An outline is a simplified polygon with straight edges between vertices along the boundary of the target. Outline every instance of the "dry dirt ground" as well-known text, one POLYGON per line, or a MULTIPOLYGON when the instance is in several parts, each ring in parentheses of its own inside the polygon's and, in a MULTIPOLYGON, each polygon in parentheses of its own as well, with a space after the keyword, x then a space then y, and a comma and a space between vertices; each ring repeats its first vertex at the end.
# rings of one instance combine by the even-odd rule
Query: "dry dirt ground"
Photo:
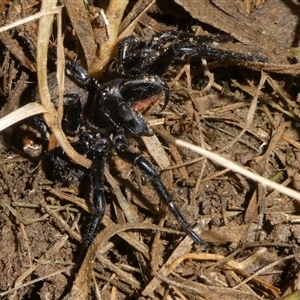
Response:
MULTIPOLYGON (((106 213, 102 223, 102 228, 81 267, 81 241, 91 212, 89 178, 64 186, 53 175, 51 160, 54 150, 45 150, 37 159, 27 158, 17 140, 26 141, 27 136, 20 134, 20 128, 27 120, 10 126, 3 131, 0 148, 0 298, 7 299, 255 299, 299 299, 299 245, 300 233, 299 202, 186 149, 174 145, 173 139, 178 138, 217 153, 259 175, 297 191, 300 186, 299 85, 298 41, 300 8, 297 1, 270 0, 262 1, 171 1, 130 1, 125 10, 123 20, 117 31, 124 36, 133 34, 146 39, 163 30, 192 30, 201 35, 226 33, 233 37, 230 41, 215 43, 215 47, 267 58, 266 63, 251 63, 239 60, 217 59, 207 58, 207 69, 200 58, 177 57, 164 76, 171 90, 168 105, 162 110, 163 102, 146 109, 144 114, 155 132, 155 138, 145 139, 130 137, 131 149, 142 153, 162 168, 161 176, 183 215, 210 247, 203 249, 184 234, 179 224, 158 197, 149 182, 137 168, 122 160, 112 151, 108 159, 105 173, 106 213), (155 147, 149 151, 149 143, 155 147), (163 154, 156 155, 160 148, 163 154)), ((1 118, 32 101, 36 101, 38 31, 42 29, 39 15, 31 21, 0 31, 0 92, 1 118)), ((62 24, 54 22, 51 31, 49 45, 56 44, 61 25, 68 55, 82 63, 102 83, 107 76, 97 72, 105 66, 108 76, 114 76, 114 59, 117 40, 104 51, 104 46, 92 65, 88 59, 95 44, 107 45, 107 27, 101 18, 96 2, 87 10, 80 11, 81 1, 65 0, 61 16, 62 24), (86 28, 83 24, 90 24, 93 36, 86 28)), ((44 9, 39 1, 0 0, 0 25, 4 26, 34 16, 44 9)), ((106 10, 111 25, 121 9, 115 1, 111 0, 110 13, 106 10)), ((71 90, 85 97, 85 93, 74 85, 71 90)), ((55 63, 49 62, 49 74, 55 71, 55 63)))

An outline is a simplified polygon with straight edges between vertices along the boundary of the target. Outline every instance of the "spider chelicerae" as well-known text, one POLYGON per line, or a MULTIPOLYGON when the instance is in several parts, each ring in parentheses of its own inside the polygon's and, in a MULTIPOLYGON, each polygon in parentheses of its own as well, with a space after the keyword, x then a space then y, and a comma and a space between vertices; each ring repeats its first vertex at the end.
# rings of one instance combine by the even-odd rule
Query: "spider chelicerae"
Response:
MULTIPOLYGON (((206 247, 207 243, 198 236, 187 222, 177 207, 173 198, 164 185, 155 166, 141 154, 129 151, 128 133, 138 137, 153 135, 152 131, 149 125, 139 110, 152 99, 159 95, 167 102, 169 95, 169 88, 163 77, 164 73, 175 58, 185 55, 190 57, 197 56, 209 56, 221 59, 228 59, 264 62, 265 58, 257 56, 250 56, 238 53, 216 49, 211 45, 217 36, 197 37, 193 34, 175 31, 166 31, 153 36, 149 41, 143 41, 135 36, 129 36, 120 43, 116 60, 117 78, 101 85, 88 74, 86 70, 73 60, 66 58, 66 67, 67 75, 73 79, 78 85, 86 89, 89 93, 89 97, 83 108, 78 94, 71 94, 65 95, 64 104, 64 114, 62 122, 62 128, 66 134, 77 137, 77 141, 72 144, 78 152, 90 158, 93 162, 91 170, 85 170, 69 160, 59 148, 56 152, 53 160, 56 175, 64 179, 69 176, 70 181, 74 177, 82 178, 90 173, 90 182, 94 209, 88 226, 84 236, 83 249, 86 251, 99 231, 106 205, 103 174, 106 160, 113 147, 118 156, 139 168, 153 185, 154 189, 176 218, 184 230, 197 244, 206 247)), ((51 48, 49 53, 52 59, 56 58, 55 48, 51 48)), ((43 128, 41 121, 37 121, 38 127, 43 128)), ((222 41, 221 36, 217 38, 222 41)))

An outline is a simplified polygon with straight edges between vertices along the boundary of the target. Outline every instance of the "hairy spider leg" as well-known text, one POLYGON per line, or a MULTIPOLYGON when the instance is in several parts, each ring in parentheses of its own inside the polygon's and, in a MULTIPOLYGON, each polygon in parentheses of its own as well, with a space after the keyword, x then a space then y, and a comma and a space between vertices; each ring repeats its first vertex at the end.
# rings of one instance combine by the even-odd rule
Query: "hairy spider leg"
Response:
POLYGON ((124 131, 114 136, 114 146, 116 151, 121 158, 137 166, 146 176, 150 181, 155 190, 160 197, 168 207, 181 225, 184 231, 198 244, 204 247, 208 247, 208 244, 199 237, 195 231, 193 231, 189 223, 185 219, 175 204, 174 200, 170 194, 161 180, 159 175, 154 165, 143 156, 142 154, 133 152, 128 149, 128 141, 124 133, 124 131))
POLYGON ((107 137, 101 137, 98 141, 95 147, 94 151, 93 164, 91 172, 91 183, 93 199, 93 212, 91 218, 84 235, 83 242, 83 247, 82 251, 84 254, 98 233, 99 232, 102 219, 105 213, 106 205, 104 190, 104 179, 103 177, 105 164, 108 153, 111 147, 111 140, 107 137))

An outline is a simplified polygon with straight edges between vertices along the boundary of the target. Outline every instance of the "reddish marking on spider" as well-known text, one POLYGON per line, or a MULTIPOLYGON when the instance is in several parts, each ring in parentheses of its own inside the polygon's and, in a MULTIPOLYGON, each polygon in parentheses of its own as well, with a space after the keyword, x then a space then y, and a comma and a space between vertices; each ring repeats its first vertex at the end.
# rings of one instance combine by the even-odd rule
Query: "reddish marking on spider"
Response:
POLYGON ((139 111, 140 111, 147 107, 156 100, 157 97, 153 97, 145 99, 139 101, 134 104, 134 110, 139 111))
MULTIPOLYGON (((135 111, 141 111, 146 108, 151 104, 162 100, 162 98, 165 98, 165 95, 162 93, 159 94, 152 97, 148 98, 135 102, 134 107, 133 107, 135 111)), ((163 107, 163 109, 164 109, 167 103, 165 103, 163 107)))

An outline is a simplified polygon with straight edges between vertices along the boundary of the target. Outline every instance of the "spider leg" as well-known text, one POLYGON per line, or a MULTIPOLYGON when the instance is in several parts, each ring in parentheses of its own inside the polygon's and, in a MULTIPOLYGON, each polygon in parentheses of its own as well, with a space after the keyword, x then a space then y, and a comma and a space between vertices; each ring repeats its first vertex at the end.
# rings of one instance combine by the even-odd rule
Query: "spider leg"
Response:
MULTIPOLYGON (((85 89, 91 88, 89 89, 95 90, 98 88, 98 84, 96 80, 90 75, 88 73, 83 67, 73 60, 67 56, 65 56, 65 62, 66 74, 72 78, 77 84, 85 89)), ((48 55, 53 61, 57 61, 57 48, 55 47, 50 47, 48 51, 48 55)))
POLYGON ((247 61, 262 62, 266 62, 267 58, 260 56, 247 55, 242 53, 234 52, 220 49, 214 48, 211 46, 206 44, 198 45, 200 44, 184 43, 181 43, 173 45, 173 50, 175 54, 185 54, 191 57, 198 56, 207 57, 211 57, 221 59, 230 59, 247 61))
POLYGON ((123 132, 121 132, 114 137, 114 146, 119 156, 123 159, 135 165, 145 174, 152 184, 157 193, 162 199, 171 211, 175 217, 181 225, 183 229, 196 243, 204 247, 209 245, 199 237, 192 229, 190 225, 185 219, 175 204, 172 197, 161 180, 158 172, 153 164, 145 158, 142 154, 133 152, 128 149, 128 142, 123 132))
POLYGON ((153 39, 154 42, 158 40, 162 40, 166 42, 171 42, 173 39, 173 42, 161 56, 156 63, 158 66, 164 61, 170 61, 172 57, 174 58, 180 54, 184 54, 191 57, 195 56, 210 57, 221 59, 230 59, 247 61, 262 62, 267 62, 267 58, 262 56, 252 55, 215 48, 212 43, 215 42, 224 42, 230 40, 230 36, 221 34, 217 35, 201 36, 196 36, 192 34, 173 31, 169 31, 158 34, 157 39, 153 39))
MULTIPOLYGON (((72 183, 87 177, 89 173, 87 169, 76 164, 76 162, 70 160, 66 153, 65 153, 61 147, 56 147, 53 151, 51 158, 51 162, 53 166, 53 170, 52 173, 54 178, 60 182, 63 186, 68 186, 72 183)), ((89 153, 91 146, 91 142, 93 138, 89 133, 85 132, 80 135, 80 139, 75 142, 71 142, 72 147, 79 153, 82 155, 86 155, 89 153)))
MULTIPOLYGON (((65 94, 64 96, 63 105, 63 109, 62 128, 64 132, 64 133, 70 136, 75 136, 78 131, 80 125, 80 121, 82 110, 80 99, 78 94, 72 94, 74 93, 70 94, 65 94)), ((58 104, 58 99, 53 99, 54 104, 57 108, 58 104)))
POLYGON ((104 192, 104 183, 103 179, 104 169, 106 158, 111 146, 111 140, 107 137, 101 137, 95 147, 94 151, 93 164, 91 176, 91 183, 94 207, 90 222, 89 223, 85 232, 83 242, 83 253, 86 251, 98 233, 100 228, 101 222, 105 212, 106 206, 106 202, 104 192))
POLYGON ((130 36, 123 39, 118 48, 118 58, 116 62, 117 69, 117 73, 125 77, 130 76, 135 76, 141 74, 146 73, 154 58, 156 58, 155 51, 147 47, 146 43, 134 36, 130 36))
POLYGON ((201 36, 196 36, 190 33, 173 31, 166 31, 156 35, 148 43, 141 41, 136 37, 132 36, 126 38, 120 43, 118 52, 117 67, 118 73, 123 76, 129 76, 134 77, 143 74, 149 74, 162 76, 165 72, 173 60, 180 55, 186 55, 190 57, 198 56, 203 57, 211 57, 221 59, 228 59, 259 62, 266 62, 268 58, 256 55, 251 55, 214 48, 213 42, 224 42, 230 40, 230 36, 221 34, 217 35, 201 36))

